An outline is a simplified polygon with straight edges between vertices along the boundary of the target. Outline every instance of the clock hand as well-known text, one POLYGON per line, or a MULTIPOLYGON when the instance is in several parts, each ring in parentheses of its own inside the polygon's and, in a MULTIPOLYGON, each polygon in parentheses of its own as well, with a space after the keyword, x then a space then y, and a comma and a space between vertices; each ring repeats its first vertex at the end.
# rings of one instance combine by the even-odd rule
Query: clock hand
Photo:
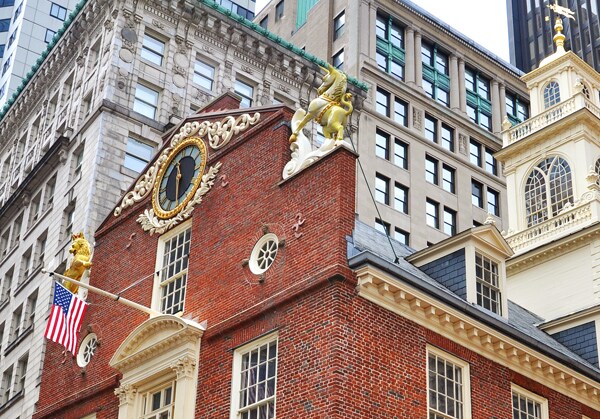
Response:
POLYGON ((176 205, 180 204, 179 203, 178 201, 179 199, 179 186, 180 180, 182 176, 180 166, 180 162, 177 162, 177 173, 176 192, 176 205))

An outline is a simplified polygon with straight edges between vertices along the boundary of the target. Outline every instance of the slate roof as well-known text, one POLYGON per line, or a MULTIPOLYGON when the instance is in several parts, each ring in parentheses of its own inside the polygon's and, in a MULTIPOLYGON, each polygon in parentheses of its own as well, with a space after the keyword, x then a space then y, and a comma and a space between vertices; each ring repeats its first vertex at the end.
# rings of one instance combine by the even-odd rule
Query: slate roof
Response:
POLYGON ((585 360, 554 339, 536 326, 545 320, 513 302, 508 300, 508 320, 475 304, 470 303, 455 294, 403 258, 415 252, 415 250, 395 240, 389 238, 384 234, 356 219, 353 235, 347 237, 348 247, 348 258, 351 266, 358 266, 367 259, 390 272, 395 273, 399 281, 407 282, 464 311, 481 321, 541 352, 566 364, 600 382, 600 369, 585 360), (399 261, 394 263, 397 255, 399 261))

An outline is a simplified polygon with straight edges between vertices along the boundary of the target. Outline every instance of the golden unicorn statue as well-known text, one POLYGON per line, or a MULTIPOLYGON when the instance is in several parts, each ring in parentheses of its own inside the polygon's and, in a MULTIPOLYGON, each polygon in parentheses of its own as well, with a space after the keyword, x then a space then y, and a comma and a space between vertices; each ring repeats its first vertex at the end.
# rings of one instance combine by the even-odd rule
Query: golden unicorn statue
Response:
POLYGON ((343 135, 348 116, 352 113, 353 109, 351 101, 352 97, 351 93, 346 93, 347 87, 347 76, 329 64, 327 68, 319 67, 327 73, 322 80, 322 84, 317 90, 319 96, 310 102, 307 112, 302 109, 297 110, 296 114, 300 113, 301 120, 294 128, 293 132, 289 139, 290 143, 295 142, 299 133, 309 121, 313 119, 323 127, 323 133, 326 139, 332 139, 336 142, 343 142, 343 135))
MULTIPOLYGON (((89 243, 85 238, 82 232, 76 234, 72 234, 72 242, 70 250, 69 248, 69 253, 73 254, 73 259, 70 266, 64 273, 64 275, 72 279, 80 281, 85 271, 91 267, 92 263, 90 262, 91 256, 91 247, 89 243)), ((68 281, 64 281, 63 286, 74 294, 78 292, 78 285, 68 281)))

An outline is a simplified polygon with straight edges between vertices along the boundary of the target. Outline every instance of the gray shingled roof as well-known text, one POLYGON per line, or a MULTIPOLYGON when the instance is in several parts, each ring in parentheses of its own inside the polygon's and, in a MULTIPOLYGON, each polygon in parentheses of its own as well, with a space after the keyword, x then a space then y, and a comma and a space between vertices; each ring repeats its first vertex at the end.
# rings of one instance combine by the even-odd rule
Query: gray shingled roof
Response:
POLYGON ((477 319, 487 323, 504 326, 502 331, 523 342, 529 346, 541 351, 555 358, 558 353, 573 363, 588 370, 587 375, 591 372, 597 381, 600 377, 600 369, 585 360, 558 342, 545 332, 539 329, 537 325, 543 322, 542 318, 509 300, 508 305, 508 320, 477 305, 469 303, 404 259, 407 256, 415 252, 415 250, 392 239, 391 242, 399 262, 394 264, 395 256, 390 247, 390 240, 381 232, 357 220, 352 237, 347 237, 348 245, 348 257, 349 261, 367 253, 382 260, 386 265, 395 267, 394 271, 399 273, 402 278, 398 278, 399 281, 410 278, 413 283, 432 293, 436 293, 437 297, 461 307, 470 307, 469 314, 474 314, 477 319))

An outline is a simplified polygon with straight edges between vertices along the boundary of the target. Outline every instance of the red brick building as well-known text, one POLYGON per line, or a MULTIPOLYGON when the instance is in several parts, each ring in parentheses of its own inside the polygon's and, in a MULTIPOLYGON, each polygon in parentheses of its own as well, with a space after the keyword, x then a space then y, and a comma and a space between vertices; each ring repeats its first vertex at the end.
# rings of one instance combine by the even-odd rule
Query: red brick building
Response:
POLYGON ((417 253, 354 219, 356 155, 342 145, 300 172, 282 181, 282 171, 290 159, 288 124, 293 112, 279 106, 240 111, 231 96, 185 121, 165 138, 165 151, 159 155, 96 233, 91 284, 167 314, 152 317, 90 292, 90 306, 81 332, 82 348, 77 358, 65 353, 59 345, 48 342, 36 418, 298 418, 600 418, 600 371, 535 327, 539 318, 502 297, 500 315, 491 313, 475 291, 483 274, 505 282, 504 261, 513 253, 493 225, 479 226, 417 253), (214 123, 232 116, 240 129, 230 137, 215 129, 214 123), (193 203, 191 217, 169 225, 179 214, 189 210, 193 203), (195 159, 197 172, 187 170, 183 159, 195 159), (143 193, 157 181, 157 195, 143 193), (170 218, 155 217, 158 211, 173 212, 170 218), (186 147, 182 145, 190 137, 200 138, 186 147), (195 181, 202 196, 193 193, 195 181))

